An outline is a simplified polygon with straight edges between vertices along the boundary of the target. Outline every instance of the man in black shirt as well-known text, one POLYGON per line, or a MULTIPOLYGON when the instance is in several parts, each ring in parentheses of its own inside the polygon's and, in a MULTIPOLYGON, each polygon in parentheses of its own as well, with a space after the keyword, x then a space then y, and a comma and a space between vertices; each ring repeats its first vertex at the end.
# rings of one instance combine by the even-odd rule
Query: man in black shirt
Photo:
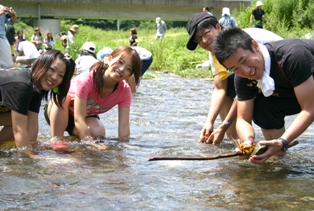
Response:
POLYGON ((293 140, 303 133, 314 120, 314 99, 312 96, 314 92, 314 41, 304 39, 286 39, 274 42, 263 44, 259 44, 254 40, 244 31, 238 28, 232 28, 223 31, 216 39, 214 45, 214 52, 219 62, 236 74, 234 83, 238 99, 237 121, 236 126, 240 139, 249 143, 253 143, 255 138, 252 123, 253 119, 255 124, 261 127, 265 140, 272 140, 270 141, 261 141, 260 145, 268 145, 268 150, 264 153, 260 155, 255 155, 250 158, 251 163, 263 163, 271 156, 280 154, 280 150, 285 151, 289 142, 293 140), (286 131, 284 119, 286 115, 298 114, 286 131))
POLYGON ((254 17, 255 28, 263 28, 263 18, 262 20, 263 16, 269 21, 270 24, 270 20, 262 8, 263 5, 261 1, 257 1, 256 6, 256 7, 252 12, 250 18, 250 25, 254 24, 253 23, 253 19, 254 17))

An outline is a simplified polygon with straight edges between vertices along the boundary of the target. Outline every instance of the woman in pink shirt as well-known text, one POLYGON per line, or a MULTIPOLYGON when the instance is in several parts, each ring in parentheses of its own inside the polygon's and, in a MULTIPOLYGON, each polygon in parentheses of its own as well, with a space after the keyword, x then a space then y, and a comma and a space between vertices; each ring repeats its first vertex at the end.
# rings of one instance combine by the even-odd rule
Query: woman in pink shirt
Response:
POLYGON ((105 136, 105 127, 101 122, 98 115, 106 112, 118 104, 118 141, 128 141, 130 133, 129 118, 132 95, 131 90, 126 80, 133 76, 137 86, 140 80, 141 61, 137 52, 128 46, 120 46, 112 52, 107 61, 96 62, 90 69, 72 79, 70 89, 66 99, 62 104, 63 108, 58 108, 51 100, 45 111, 45 116, 47 121, 51 126, 52 137, 63 137, 64 131, 66 131, 71 135, 78 136, 81 140, 88 141, 94 145, 93 138, 101 136, 105 136))

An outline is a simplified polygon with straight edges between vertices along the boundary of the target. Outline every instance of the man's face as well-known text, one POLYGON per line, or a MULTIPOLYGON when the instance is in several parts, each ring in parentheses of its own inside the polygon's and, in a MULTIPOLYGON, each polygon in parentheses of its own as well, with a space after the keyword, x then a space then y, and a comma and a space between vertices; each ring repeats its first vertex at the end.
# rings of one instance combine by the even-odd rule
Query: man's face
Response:
POLYGON ((218 22, 215 29, 212 25, 210 28, 204 30, 200 30, 196 32, 195 37, 195 42, 197 42, 199 46, 208 51, 214 52, 213 51, 213 42, 216 36, 220 34, 221 30, 221 27, 219 23, 218 22))
POLYGON ((239 48, 228 58, 223 62, 223 65, 229 69, 237 75, 244 78, 248 78, 256 80, 258 80, 262 78, 264 71, 264 58, 258 45, 256 41, 252 40, 253 46, 254 53, 249 50, 245 50, 241 48, 239 48))

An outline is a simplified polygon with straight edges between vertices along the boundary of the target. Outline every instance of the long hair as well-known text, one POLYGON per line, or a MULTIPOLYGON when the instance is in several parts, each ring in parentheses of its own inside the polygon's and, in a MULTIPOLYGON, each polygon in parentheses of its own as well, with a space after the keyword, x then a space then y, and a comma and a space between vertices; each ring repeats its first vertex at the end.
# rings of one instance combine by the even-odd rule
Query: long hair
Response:
POLYGON ((51 41, 52 40, 53 42, 54 39, 51 32, 48 32, 46 35, 46 40, 51 41), (48 37, 48 34, 51 34, 51 37, 48 37))
MULTIPOLYGON (((140 82, 141 61, 141 60, 136 50, 135 50, 128 46, 120 46, 113 51, 110 56, 112 56, 113 59, 117 57, 120 59, 123 59, 131 55, 132 65, 131 63, 132 69, 130 77, 132 74, 134 77, 136 86, 138 86, 140 82)), ((100 93, 104 85, 103 76, 106 70, 108 69, 109 65, 103 61, 101 61, 92 65, 92 66, 89 71, 93 71, 93 77, 95 85, 96 88, 98 93, 100 93)))
MULTIPOLYGON (((49 70, 49 69, 54 61, 58 58, 62 60, 66 65, 66 70, 65 74, 61 83, 58 87, 58 93, 52 92, 50 89, 50 96, 58 107, 62 107, 62 102, 63 100, 66 96, 68 92, 70 86, 70 82, 74 72, 75 68, 75 63, 73 59, 57 50, 49 50, 40 55, 35 61, 32 65, 31 70, 32 70, 34 87, 35 89, 40 90, 41 88, 39 82, 45 77, 49 70)), ((43 98, 48 101, 48 97, 49 91, 42 90, 43 98)))

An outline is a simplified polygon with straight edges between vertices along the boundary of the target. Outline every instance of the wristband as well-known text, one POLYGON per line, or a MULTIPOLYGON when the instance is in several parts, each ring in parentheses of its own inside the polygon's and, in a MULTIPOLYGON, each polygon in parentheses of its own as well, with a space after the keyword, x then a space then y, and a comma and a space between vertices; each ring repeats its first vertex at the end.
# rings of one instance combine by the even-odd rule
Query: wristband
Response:
POLYGON ((230 126, 231 124, 231 123, 227 121, 223 121, 223 125, 227 126, 226 127, 227 130, 230 126))
POLYGON ((277 140, 281 141, 281 142, 283 146, 281 150, 281 151, 286 152, 289 146, 288 142, 284 139, 280 137, 281 138, 277 138, 277 140))

